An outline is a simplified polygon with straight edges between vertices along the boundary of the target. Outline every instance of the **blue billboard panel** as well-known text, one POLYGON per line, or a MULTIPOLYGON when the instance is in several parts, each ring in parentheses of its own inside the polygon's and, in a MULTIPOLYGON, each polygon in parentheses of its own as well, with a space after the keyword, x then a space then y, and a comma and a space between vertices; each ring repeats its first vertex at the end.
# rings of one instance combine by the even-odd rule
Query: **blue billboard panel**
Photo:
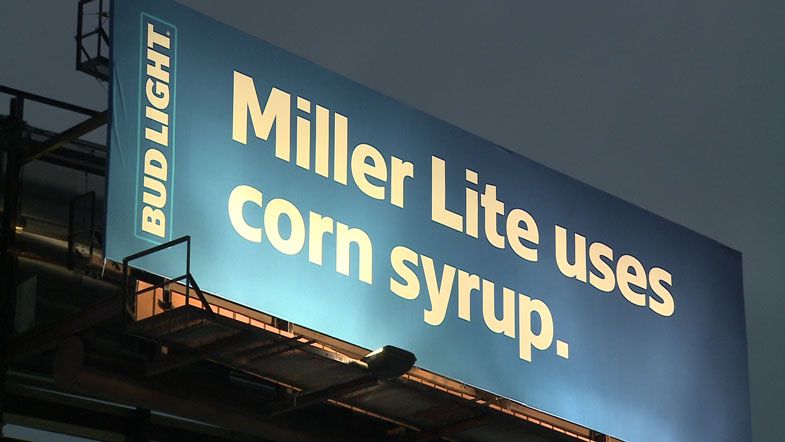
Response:
MULTIPOLYGON (((192 237, 192 271, 203 290, 370 349, 391 344, 414 352, 420 366, 619 438, 638 441, 749 440, 750 428, 746 346, 740 253, 294 56, 170 1, 114 1, 112 16, 112 89, 106 254, 113 261, 185 234, 192 237)), ((174 277, 182 274, 182 261, 167 255, 145 258, 140 267, 174 277)))

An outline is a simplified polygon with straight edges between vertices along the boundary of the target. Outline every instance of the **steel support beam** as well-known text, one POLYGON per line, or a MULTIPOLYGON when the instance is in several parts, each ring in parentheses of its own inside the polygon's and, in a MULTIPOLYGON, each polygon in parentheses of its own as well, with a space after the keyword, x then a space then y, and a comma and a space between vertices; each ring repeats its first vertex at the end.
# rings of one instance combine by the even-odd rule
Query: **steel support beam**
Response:
MULTIPOLYGON (((68 402, 63 401, 56 395, 46 395, 42 389, 30 389, 17 387, 6 393, 11 400, 8 409, 11 422, 41 429, 45 431, 59 431, 62 425, 84 429, 71 435, 86 437, 96 437, 110 433, 116 435, 132 432, 137 424, 136 417, 137 411, 123 406, 97 402, 72 396, 68 402)), ((233 433, 219 430, 207 425, 194 422, 187 422, 159 415, 150 415, 149 434, 154 434, 156 440, 170 442, 186 440, 190 442, 229 442, 233 441, 262 442, 267 440, 249 436, 243 436, 233 433)))
POLYGON ((6 86, 0 85, 0 93, 11 95, 11 96, 44 104, 70 111, 90 116, 98 114, 99 112, 92 109, 53 99, 6 86))
POLYGON ((24 99, 20 97, 16 97, 11 100, 10 117, 12 128, 11 141, 6 158, 6 171, 4 183, 4 209, 0 239, 0 295, 0 436, 2 436, 4 423, 5 399, 3 394, 8 366, 8 348, 14 332, 14 326, 16 306, 16 273, 18 260, 15 254, 16 228, 20 204, 21 167, 18 156, 21 144, 21 136, 24 125, 23 115, 24 99))
POLYGON ((99 364, 87 359, 83 343, 77 337, 62 342, 54 359, 53 372, 57 387, 72 393, 76 393, 192 419, 250 435, 260 435, 281 442, 342 442, 380 440, 384 433, 377 425, 367 429, 346 420, 346 414, 337 419, 335 413, 349 413, 334 407, 328 407, 320 411, 319 415, 295 416, 291 419, 271 417, 261 412, 272 397, 224 381, 187 376, 172 376, 165 378, 139 378, 128 373, 118 372, 116 365, 112 364, 112 371, 101 368, 99 364), (302 425, 303 421, 310 422, 307 426, 302 425))
POLYGON ((29 162, 40 158, 56 150, 62 146, 79 138, 89 133, 107 123, 107 119, 108 111, 105 110, 60 133, 43 142, 34 149, 28 152, 20 161, 20 166, 29 162))
POLYGON ((475 428, 483 427, 491 422, 490 416, 486 415, 478 415, 448 424, 435 430, 428 431, 424 431, 412 439, 416 442, 429 442, 438 441, 445 437, 475 428))
POLYGON ((266 359, 268 359, 300 348, 307 347, 316 341, 313 339, 308 339, 305 341, 299 342, 300 336, 296 336, 291 338, 259 348, 252 350, 257 353, 248 359, 248 364, 254 364, 266 359))
POLYGON ((378 380, 375 375, 370 374, 356 379, 319 389, 303 392, 289 396, 271 406, 268 413, 272 416, 275 416, 290 412, 314 404, 322 402, 328 399, 337 399, 348 394, 372 387, 378 384, 378 380))
POLYGON ((146 369, 146 376, 153 376, 194 363, 202 359, 207 359, 231 352, 238 348, 244 347, 254 343, 258 338, 255 334, 249 333, 245 333, 228 337, 193 349, 183 350, 179 354, 169 355, 153 361, 149 362, 146 369))
POLYGON ((20 361, 56 348, 63 340, 115 317, 119 316, 122 300, 118 295, 105 300, 72 315, 49 327, 28 336, 9 342, 7 358, 9 362, 20 361))

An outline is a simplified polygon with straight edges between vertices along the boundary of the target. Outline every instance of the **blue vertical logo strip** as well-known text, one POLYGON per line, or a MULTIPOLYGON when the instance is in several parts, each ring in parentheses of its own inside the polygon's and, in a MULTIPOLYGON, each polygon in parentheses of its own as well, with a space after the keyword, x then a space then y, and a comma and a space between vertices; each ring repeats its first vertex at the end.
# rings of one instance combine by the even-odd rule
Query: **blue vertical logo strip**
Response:
POLYGON ((177 43, 175 26, 147 14, 142 13, 140 24, 139 85, 136 182, 135 187, 135 237, 157 244, 167 241, 171 238, 173 219, 173 185, 175 152, 176 64, 177 43))

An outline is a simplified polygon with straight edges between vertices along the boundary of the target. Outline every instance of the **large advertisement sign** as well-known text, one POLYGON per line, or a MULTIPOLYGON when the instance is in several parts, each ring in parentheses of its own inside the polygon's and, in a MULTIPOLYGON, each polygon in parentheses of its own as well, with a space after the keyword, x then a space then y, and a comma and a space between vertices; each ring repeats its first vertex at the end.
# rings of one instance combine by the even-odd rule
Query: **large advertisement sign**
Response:
MULTIPOLYGON (((620 438, 635 441, 749 440, 750 430, 746 345, 740 255, 729 248, 529 160, 170 1, 117 1, 112 12, 112 89, 106 254, 113 261, 182 235, 192 236, 192 272, 203 290, 370 349, 390 344, 413 351, 422 367, 620 438)), ((172 277, 182 274, 182 262, 165 256, 148 258, 140 266, 172 277)))

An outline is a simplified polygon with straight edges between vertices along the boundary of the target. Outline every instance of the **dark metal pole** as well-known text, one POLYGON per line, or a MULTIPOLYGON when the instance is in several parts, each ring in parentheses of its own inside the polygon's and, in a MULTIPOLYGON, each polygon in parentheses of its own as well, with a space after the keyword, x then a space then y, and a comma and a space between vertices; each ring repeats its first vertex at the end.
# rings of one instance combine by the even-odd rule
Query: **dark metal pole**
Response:
POLYGON ((128 283, 128 273, 129 269, 128 260, 127 258, 123 260, 122 266, 121 303, 122 307, 121 312, 121 320, 124 328, 127 326, 128 322, 129 311, 128 306, 129 301, 128 294, 129 290, 128 283))
MULTIPOLYGON (((98 10, 96 14, 97 22, 97 29, 101 30, 102 26, 103 0, 99 0, 98 10)), ((100 33, 99 31, 96 35, 97 46, 96 51, 97 57, 100 57, 102 52, 102 42, 100 33)))
POLYGON ((0 435, 2 435, 4 424, 4 393, 7 369, 7 354, 14 330, 14 326, 16 299, 16 277, 17 259, 15 252, 16 228, 20 204, 20 197, 21 167, 19 163, 19 155, 21 147, 22 132, 24 125, 23 115, 24 99, 20 97, 11 98, 10 117, 12 126, 11 141, 8 146, 6 166, 3 221, 0 242, 2 246, 0 250, 1 259, 0 278, 0 315, 2 323, 0 327, 0 435))
POLYGON ((78 70, 81 63, 82 43, 83 38, 82 36, 83 20, 83 16, 84 2, 81 0, 78 1, 77 20, 77 28, 75 37, 76 45, 76 51, 75 69, 78 70))
MULTIPOLYGON (((187 249, 186 252, 186 273, 187 277, 185 286, 185 291, 186 305, 190 305, 190 289, 192 278, 190 271, 191 242, 189 235, 186 244, 187 249)), ((205 305, 206 310, 210 306, 205 305)))
POLYGON ((132 427, 128 429, 126 436, 126 442, 150 442, 150 425, 151 411, 145 408, 137 407, 134 414, 134 421, 132 427))

